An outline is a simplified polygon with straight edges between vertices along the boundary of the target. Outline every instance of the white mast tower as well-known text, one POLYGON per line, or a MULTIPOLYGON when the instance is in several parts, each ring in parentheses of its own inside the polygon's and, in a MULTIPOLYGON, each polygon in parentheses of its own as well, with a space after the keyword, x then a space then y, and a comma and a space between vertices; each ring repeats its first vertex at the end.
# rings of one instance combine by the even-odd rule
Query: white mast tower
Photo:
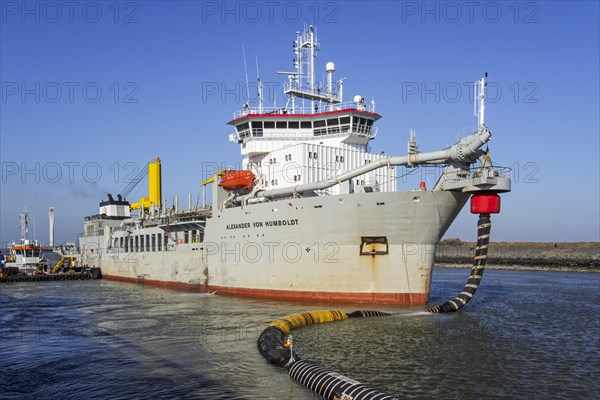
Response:
POLYGON ((311 101, 310 113, 319 112, 315 101, 327 103, 330 111, 333 110, 333 105, 341 102, 342 87, 343 79, 338 82, 340 89, 338 94, 334 92, 332 75, 335 70, 335 66, 333 62, 327 62, 326 69, 328 76, 327 88, 323 91, 315 85, 315 60, 320 47, 316 32, 314 26, 310 25, 308 30, 301 33, 297 32, 297 36, 294 42, 294 51, 296 55, 294 62, 296 71, 292 72, 277 72, 280 74, 288 75, 288 82, 286 83, 284 92, 290 96, 291 112, 295 113, 295 97, 311 101))

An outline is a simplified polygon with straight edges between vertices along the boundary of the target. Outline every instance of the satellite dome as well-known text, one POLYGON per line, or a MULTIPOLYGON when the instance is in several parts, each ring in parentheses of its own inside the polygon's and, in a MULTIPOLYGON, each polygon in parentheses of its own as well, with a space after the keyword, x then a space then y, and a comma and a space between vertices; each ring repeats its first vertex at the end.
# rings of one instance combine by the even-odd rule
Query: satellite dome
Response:
POLYGON ((332 62, 328 62, 326 65, 326 72, 334 72, 335 70, 335 64, 332 62))

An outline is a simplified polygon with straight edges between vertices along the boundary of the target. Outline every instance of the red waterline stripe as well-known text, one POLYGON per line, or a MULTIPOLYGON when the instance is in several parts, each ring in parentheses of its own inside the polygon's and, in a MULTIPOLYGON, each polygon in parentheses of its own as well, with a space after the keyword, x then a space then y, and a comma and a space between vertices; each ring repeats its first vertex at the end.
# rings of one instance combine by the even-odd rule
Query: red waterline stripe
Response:
POLYGON ((320 301, 329 302, 352 303, 391 304, 400 305, 426 305, 430 296, 426 293, 375 293, 353 292, 332 292, 310 291, 283 290, 245 288, 238 288, 212 285, 194 284, 146 279, 123 277, 112 275, 103 275, 103 279, 132 283, 145 284, 151 286, 181 291, 206 292, 211 292, 221 295, 270 299, 275 300, 308 301, 320 301))

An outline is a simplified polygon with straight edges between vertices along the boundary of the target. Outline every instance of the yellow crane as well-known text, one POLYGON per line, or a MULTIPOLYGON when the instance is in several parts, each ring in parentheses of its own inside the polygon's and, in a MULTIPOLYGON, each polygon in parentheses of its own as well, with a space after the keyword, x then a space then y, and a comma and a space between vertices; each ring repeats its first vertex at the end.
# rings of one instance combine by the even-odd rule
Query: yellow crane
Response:
POLYGON ((50 273, 52 274, 56 274, 65 263, 67 263, 69 269, 73 269, 75 265, 76 257, 64 256, 55 264, 50 273))
POLYGON ((152 205, 160 208, 161 202, 161 163, 158 157, 153 161, 149 162, 147 167, 148 175, 148 197, 143 197, 137 202, 130 204, 130 209, 132 210, 144 208, 145 211, 149 210, 152 205))

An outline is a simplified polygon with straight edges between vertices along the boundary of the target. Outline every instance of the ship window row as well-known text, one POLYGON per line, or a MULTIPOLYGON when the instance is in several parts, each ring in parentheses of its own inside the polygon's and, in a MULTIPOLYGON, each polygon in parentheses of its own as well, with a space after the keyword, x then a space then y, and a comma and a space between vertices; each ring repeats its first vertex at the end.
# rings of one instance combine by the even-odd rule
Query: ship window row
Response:
MULTIPOLYGON (((317 159, 318 157, 318 153, 316 152, 308 152, 308 158, 311 159, 317 159)), ((338 155, 335 156, 335 161, 338 162, 344 162, 344 156, 338 155)))
MULTIPOLYGON (((113 247, 116 248, 122 249, 126 252, 153 252, 157 251, 168 250, 169 236, 167 233, 161 234, 161 233, 155 234, 137 235, 126 237, 114 238, 113 247)), ((185 231, 180 235, 175 234, 170 242, 179 242, 179 244, 197 243, 203 240, 202 232, 199 230, 192 230, 190 231, 185 231)))
POLYGON ((240 138, 245 138, 249 136, 258 137, 263 137, 263 129, 313 129, 314 136, 319 136, 331 134, 345 133, 351 131, 358 133, 370 133, 374 120, 369 118, 354 116, 344 116, 346 117, 333 118, 311 121, 253 121, 240 124, 236 126, 237 131, 240 138))

